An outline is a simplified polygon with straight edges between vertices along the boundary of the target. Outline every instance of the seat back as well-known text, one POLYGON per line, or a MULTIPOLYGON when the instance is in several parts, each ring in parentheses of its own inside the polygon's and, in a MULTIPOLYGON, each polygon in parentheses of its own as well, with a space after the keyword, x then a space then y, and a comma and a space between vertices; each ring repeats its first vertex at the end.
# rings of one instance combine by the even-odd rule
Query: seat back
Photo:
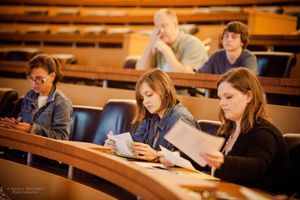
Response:
POLYGON ((221 122, 219 121, 210 120, 206 120, 202 119, 203 120, 198 120, 198 123, 202 131, 203 131, 210 134, 211 135, 217 135, 218 129, 220 128, 221 124, 221 122))
POLYGON ((16 105, 18 98, 18 94, 14 89, 10 88, 0 88, 0 117, 10 117, 13 115, 16 105))
POLYGON ((279 77, 289 78, 291 69, 296 63, 296 57, 293 53, 281 52, 257 52, 259 51, 253 52, 256 57, 257 57, 258 68, 258 72, 259 76, 266 77, 279 77))
POLYGON ((25 96, 23 95, 21 96, 17 99, 15 108, 13 113, 12 116, 13 117, 17 118, 21 111, 23 101, 25 96))
MULTIPOLYGON (((253 52, 256 56, 257 57, 259 76, 266 77, 288 78, 290 77, 290 73, 291 69, 296 63, 296 57, 293 53, 279 52, 261 52, 255 51, 257 52, 253 52)), ((267 93, 266 95, 266 99, 268 104, 288 105, 292 105, 296 104, 290 95, 272 94, 267 93)))
POLYGON ((6 54, 6 50, 4 49, 0 49, 0 60, 5 60, 6 54))
POLYGON ((99 120, 98 127, 92 140, 93 143, 99 144, 103 145, 105 140, 107 139, 107 135, 109 131, 111 131, 115 134, 118 134, 130 131, 131 129, 131 123, 135 114, 136 108, 136 101, 134 100, 112 99, 108 101, 104 107, 99 120))
POLYGON ((141 56, 139 55, 133 56, 133 55, 131 56, 127 56, 125 59, 123 66, 124 69, 135 69, 137 61, 138 61, 138 58, 139 60, 141 56))
POLYGON ((18 61, 28 61, 32 58, 38 54, 43 53, 41 50, 33 48, 10 48, 12 49, 8 49, 6 53, 6 58, 7 60, 18 61))
POLYGON ((50 54, 50 56, 52 56, 58 59, 62 65, 71 64, 77 64, 77 60, 75 56, 76 55, 70 54, 50 54))
POLYGON ((288 149, 290 160, 292 167, 292 184, 293 192, 298 192, 298 195, 300 195, 299 187, 300 173, 300 133, 287 133, 283 135, 283 137, 284 139, 288 149))
POLYGON ((80 105, 73 105, 73 111, 71 127, 69 140, 76 141, 90 142, 92 137, 94 134, 98 124, 100 115, 101 115, 102 109, 101 107, 82 106, 80 105))
MULTIPOLYGON (((130 90, 134 90, 135 88, 135 83, 133 82, 128 82, 112 81, 108 81, 108 87, 124 89, 130 90)), ((135 69, 136 63, 140 56, 127 56, 125 59, 123 66, 124 69, 135 69)))

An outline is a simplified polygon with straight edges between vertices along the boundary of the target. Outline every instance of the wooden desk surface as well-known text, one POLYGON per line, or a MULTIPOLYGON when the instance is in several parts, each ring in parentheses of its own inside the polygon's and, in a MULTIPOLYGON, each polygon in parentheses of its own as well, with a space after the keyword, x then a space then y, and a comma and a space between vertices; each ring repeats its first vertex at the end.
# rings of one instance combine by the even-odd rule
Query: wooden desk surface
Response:
MULTIPOLYGON (((95 35, 91 34, 87 35, 81 34, 56 34, 34 33, 29 33, 25 34, 19 33, 0 33, 0 37, 2 41, 16 41, 21 42, 19 41, 30 42, 53 42, 68 43, 72 42, 95 43, 113 43, 118 44, 123 42, 127 34, 101 34, 95 35)), ((300 35, 250 35, 249 45, 268 46, 299 46, 300 35)), ((136 33, 134 37, 140 37, 136 33)), ((223 41, 219 40, 220 47, 222 42, 223 41)), ((145 38, 145 36, 140 36, 141 37, 145 38)))
POLYGON ((9 33, 8 33, 0 33, 0 39, 3 41, 14 41, 21 42, 19 41, 30 42, 51 42, 68 43, 72 42, 93 43, 108 43, 121 44, 123 43, 126 36, 126 34, 101 34, 97 35, 89 34, 91 35, 70 34, 46 34, 42 33, 32 34, 9 33))
POLYGON ((253 45, 268 46, 299 46, 300 39, 300 35, 250 35, 249 45, 253 45))
POLYGON ((8 4, 15 4, 20 3, 18 4, 47 5, 63 5, 86 6, 142 6, 216 6, 238 5, 261 4, 269 4, 284 3, 288 3, 297 2, 297 0, 246 0, 242 1, 238 0, 214 0, 206 1, 184 0, 166 0, 162 1, 152 0, 129 0, 125 1, 111 0, 84 0, 86 1, 74 0, 63 1, 55 0, 42 0, 44 1, 36 0, 1 0, 1 3, 8 4))
POLYGON ((55 199, 64 200, 88 200, 92 199, 107 200, 114 200, 121 199, 110 195, 105 192, 92 188, 86 185, 80 183, 55 174, 50 173, 46 171, 22 164, 4 159, 0 158, 0 178, 1 184, 3 189, 1 195, 2 199, 7 199, 3 196, 5 194, 14 200, 22 200, 26 199, 35 200, 51 200, 55 199))
MULTIPOLYGON (((153 24, 153 13, 147 15, 143 14, 139 15, 138 14, 134 15, 116 16, 65 16, 61 15, 53 16, 35 15, 17 14, 0 14, 0 21, 19 22, 27 22, 60 23, 82 23, 82 24, 86 23, 101 24, 105 23, 110 24, 153 24)), ((235 20, 242 21, 247 21, 249 14, 245 12, 214 12, 210 13, 204 13, 192 14, 194 13, 186 14, 178 14, 179 22, 185 22, 185 23, 189 22, 193 23, 206 22, 204 23, 211 22, 226 22, 235 20)))
MULTIPOLYGON (((139 78, 145 71, 117 68, 109 68, 93 66, 73 65, 67 65, 63 67, 64 76, 69 77, 85 78, 90 79, 108 80, 113 81, 136 82, 139 78)), ((177 73, 168 73, 172 80, 175 86, 202 88, 215 89, 217 81, 221 75, 209 74, 199 74, 177 73)), ((260 81, 263 87, 264 92, 268 93, 279 94, 295 95, 300 96, 300 79, 277 78, 265 77, 259 77, 260 81)), ((20 73, 24 73, 27 65, 27 62, 4 61, 0 61, 0 71, 13 72, 20 73)))
MULTIPOLYGON (((100 177, 144 199, 191 199, 190 192, 185 188, 193 188, 199 190, 207 188, 214 189, 225 192, 240 199, 246 199, 240 191, 241 186, 236 185, 223 182, 203 180, 199 178, 184 174, 170 173, 164 170, 148 170, 128 161, 116 156, 104 153, 108 149, 96 144, 57 140, 17 131, 0 128, 0 145, 28 152, 66 163, 100 177)), ((259 193, 266 197, 271 197, 266 194, 259 193)))

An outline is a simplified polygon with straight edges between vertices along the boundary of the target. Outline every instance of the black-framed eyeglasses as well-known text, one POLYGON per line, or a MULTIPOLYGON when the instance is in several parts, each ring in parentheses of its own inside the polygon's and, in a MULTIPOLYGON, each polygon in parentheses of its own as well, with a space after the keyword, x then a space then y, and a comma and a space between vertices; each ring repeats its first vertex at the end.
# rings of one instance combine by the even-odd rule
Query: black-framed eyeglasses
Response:
POLYGON ((40 77, 38 77, 34 79, 33 77, 29 76, 27 78, 31 83, 42 84, 45 82, 50 75, 50 73, 48 76, 44 78, 40 77))

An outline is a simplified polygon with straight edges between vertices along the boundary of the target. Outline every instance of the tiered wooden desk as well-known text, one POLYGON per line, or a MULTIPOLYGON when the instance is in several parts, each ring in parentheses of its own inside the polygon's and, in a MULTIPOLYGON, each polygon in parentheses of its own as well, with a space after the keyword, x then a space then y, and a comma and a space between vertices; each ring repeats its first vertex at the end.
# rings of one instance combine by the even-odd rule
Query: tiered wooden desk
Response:
MULTIPOLYGON (((120 69, 103 67, 95 66, 71 65, 64 65, 63 68, 64 76, 68 77, 83 78, 98 80, 115 81, 133 82, 137 82, 139 78, 144 72, 144 71, 125 69, 120 69)), ((221 75, 209 74, 199 74, 177 73, 168 73, 173 81, 175 86, 180 86, 201 88, 216 89, 216 84, 218 79, 221 75)), ((279 78, 263 77, 259 77, 265 93, 270 93, 277 94, 300 95, 300 79, 279 78)), ((26 62, 4 61, 0 61, 0 71, 20 73, 24 74, 27 64, 26 62)))
POLYGON ((71 0, 64 2, 57 0, 46 0, 42 1, 36 0, 1 0, 2 3, 26 4, 49 5, 76 5, 83 6, 208 6, 238 5, 245 5, 254 4, 256 5, 263 4, 261 5, 290 3, 297 2, 297 0, 246 0, 242 1, 238 0, 217 0, 205 1, 183 0, 167 0, 163 1, 151 0, 128 0, 124 1, 114 0, 87 0, 83 1, 79 0, 71 0))
MULTIPOLYGON (((101 146, 89 143, 56 140, 12 130, 0 128, 0 145, 28 152, 52 159, 57 160, 88 172, 108 181, 128 191, 142 199, 181 199, 181 200, 194 198, 190 193, 192 191, 186 188, 192 188, 200 190, 207 188, 204 184, 203 179, 185 174, 171 173, 163 170, 147 169, 141 167, 133 163, 110 154, 104 153, 105 149, 101 146)), ((213 181, 209 183, 215 185, 216 191, 222 191, 241 199, 245 198, 240 191, 241 186, 223 182, 213 181)), ((11 170, 1 167, 8 164, 4 161, 0 160, 3 165, 0 165, 1 171, 0 178, 1 184, 6 185, 14 183, 20 182, 20 180, 13 179, 15 174, 5 174, 11 170)), ((46 190, 48 197, 56 192, 46 190)), ((267 198, 271 196, 260 192, 260 194, 267 198)), ((71 189, 68 193, 72 193, 71 189)))
MULTIPOLYGON (((249 25, 249 32, 252 34, 265 34, 269 35, 278 34, 289 34, 295 31, 297 21, 296 17, 279 14, 252 12, 247 12, 242 8, 236 12, 234 11, 207 12, 208 6, 203 11, 203 7, 195 8, 195 6, 200 6, 235 5, 241 6, 254 4, 291 3, 295 1, 279 1, 275 0, 269 1, 264 1, 250 0, 241 2, 233 0, 227 1, 218 0, 207 2, 190 1, 186 2, 182 0, 161 2, 153 1, 128 1, 124 2, 114 1, 70 1, 66 2, 54 1, 46 1, 40 2, 32 0, 24 1, 7 1, 3 0, 4 5, 0 5, 0 20, 2 24, 0 27, 5 28, 6 24, 16 27, 19 33, 4 33, 0 35, 5 46, 16 41, 23 42, 17 44, 32 47, 40 47, 47 53, 73 53, 78 59, 78 64, 93 64, 114 67, 121 66, 126 56, 131 55, 141 55, 147 42, 143 39, 138 46, 130 44, 137 50, 129 53, 126 49, 101 47, 97 49, 97 37, 101 37, 102 44, 111 42, 110 36, 100 35, 95 37, 91 36, 96 42, 88 42, 89 47, 80 46, 79 41, 83 42, 80 35, 72 36, 68 40, 63 36, 53 36, 55 33, 53 26, 87 26, 96 25, 121 26, 132 29, 133 32, 137 32, 145 28, 149 29, 153 23, 153 15, 159 8, 159 6, 168 5, 172 2, 177 13, 181 24, 196 23, 200 30, 196 36, 201 39, 212 38, 211 48, 209 54, 218 49, 218 40, 226 22, 235 20, 242 21, 249 25), (23 31, 24 27, 31 24, 42 25, 51 27, 51 34, 42 36, 32 35, 23 31), (87 12, 92 10, 106 13, 113 12, 119 12, 125 15, 117 15, 110 14, 104 15, 88 15, 87 12), (39 10, 47 10, 48 14, 29 14, 27 10, 39 10), (57 14, 59 10, 69 10, 78 10, 75 14, 57 14), (74 42, 72 47, 66 47, 67 43, 72 38, 78 41, 78 45, 74 42), (34 41, 43 42, 35 45, 27 43, 34 42, 32 38, 39 38, 34 41), (46 44, 50 40, 58 43, 46 44), (106 38, 109 41, 105 42, 106 38), (135 6, 140 5, 140 7, 135 6), (271 25, 276 24, 276 26, 271 25)), ((88 34, 82 37, 90 37, 88 34)))
MULTIPOLYGON (((121 68, 125 59, 128 55, 139 55, 142 53, 145 46, 148 41, 148 37, 142 35, 130 34, 112 34, 90 35, 75 35, 63 34, 59 35, 43 34, 23 34, 15 33, 11 34, 7 33, 0 33, 0 40, 5 41, 11 41, 27 43, 26 47, 38 48, 48 54, 65 53, 72 53, 77 59, 79 64, 90 65, 99 65, 115 68, 121 68), (80 44, 89 45, 81 47, 80 44), (33 43, 38 43, 38 45, 32 44, 33 43), (59 42, 60 46, 56 46, 59 42), (47 43, 49 45, 42 45, 47 43)), ((9 45, 0 44, 1 47, 15 47, 20 48, 20 46, 11 44, 9 45)))

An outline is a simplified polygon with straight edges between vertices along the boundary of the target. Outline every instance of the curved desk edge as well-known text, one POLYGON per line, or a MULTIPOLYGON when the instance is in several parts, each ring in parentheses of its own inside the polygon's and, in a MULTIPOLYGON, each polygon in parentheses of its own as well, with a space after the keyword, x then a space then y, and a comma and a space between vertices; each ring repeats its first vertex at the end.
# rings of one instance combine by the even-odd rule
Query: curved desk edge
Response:
POLYGON ((183 188, 178 185, 163 181, 159 179, 159 176, 155 177, 150 173, 138 166, 121 158, 105 153, 106 148, 96 144, 70 141, 65 141, 52 139, 8 129, 0 128, 0 145, 28 152, 62 162, 83 170, 100 177, 144 199, 189 199, 183 188))

